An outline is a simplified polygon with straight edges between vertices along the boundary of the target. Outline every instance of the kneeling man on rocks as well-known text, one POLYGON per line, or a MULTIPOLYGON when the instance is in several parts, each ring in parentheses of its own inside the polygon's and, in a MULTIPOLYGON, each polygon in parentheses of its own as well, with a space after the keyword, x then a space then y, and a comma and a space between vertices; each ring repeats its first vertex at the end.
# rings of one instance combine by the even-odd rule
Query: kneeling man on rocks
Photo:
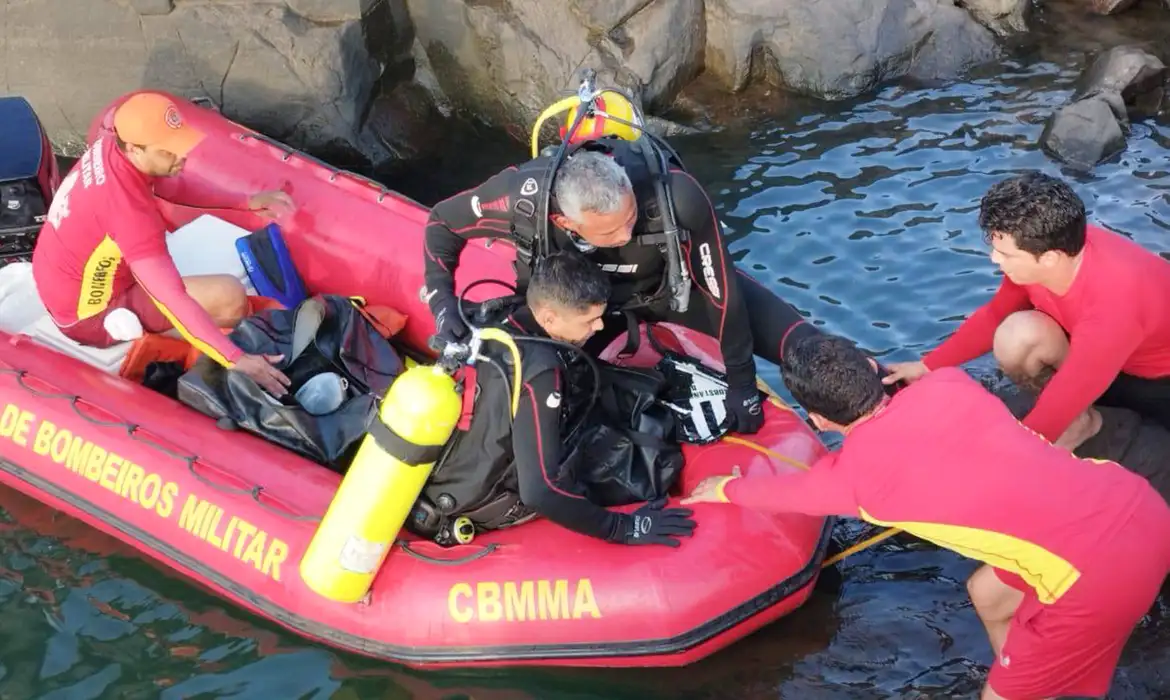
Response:
POLYGON ((1170 262, 1121 235, 1087 224, 1084 203, 1066 182, 1035 172, 995 184, 982 199, 979 223, 992 247, 991 258, 1005 274, 996 295, 967 319, 949 339, 918 362, 891 364, 887 384, 903 379, 913 382, 930 370, 958 365, 991 350, 1006 375, 1022 387, 1044 389, 1023 423, 1060 446, 1072 449, 1098 431, 1102 420, 1091 404, 1128 408, 1170 427, 1170 262))
POLYGON ((704 479, 683 503, 726 502, 765 512, 858 517, 870 523, 892 526, 984 563, 967 582, 974 608, 986 627, 995 657, 981 698, 1020 700, 1105 694, 1130 632, 1153 603, 1170 568, 1170 507, 1145 479, 1113 463, 1083 460, 1021 426, 999 399, 957 367, 937 369, 889 399, 873 361, 844 338, 812 335, 787 348, 782 364, 784 382, 818 429, 846 435, 840 449, 821 458, 809 471, 788 476, 735 474, 704 479))

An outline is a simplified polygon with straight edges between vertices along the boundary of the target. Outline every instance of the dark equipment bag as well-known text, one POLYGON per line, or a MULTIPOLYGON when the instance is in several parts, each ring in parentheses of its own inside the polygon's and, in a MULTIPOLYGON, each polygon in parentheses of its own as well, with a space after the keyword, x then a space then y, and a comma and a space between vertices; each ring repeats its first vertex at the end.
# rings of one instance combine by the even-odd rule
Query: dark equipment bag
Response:
POLYGON ((278 400, 241 372, 229 371, 204 355, 178 380, 178 399, 183 403, 211 417, 233 424, 342 473, 374 416, 390 384, 404 369, 400 356, 367 318, 356 301, 338 295, 317 295, 302 302, 293 309, 268 309, 243 320, 229 336, 235 344, 249 354, 284 355, 276 365, 292 382, 284 399, 278 400), (312 415, 295 403, 294 394, 309 379, 322 372, 335 372, 349 381, 345 400, 339 408, 325 415, 312 415))
POLYGON ((572 451, 563 466, 590 502, 609 507, 654 500, 667 494, 679 478, 684 462, 675 414, 659 401, 667 389, 665 375, 654 369, 620 367, 598 360, 601 377, 601 386, 596 404, 580 431, 572 437, 568 446, 572 451))

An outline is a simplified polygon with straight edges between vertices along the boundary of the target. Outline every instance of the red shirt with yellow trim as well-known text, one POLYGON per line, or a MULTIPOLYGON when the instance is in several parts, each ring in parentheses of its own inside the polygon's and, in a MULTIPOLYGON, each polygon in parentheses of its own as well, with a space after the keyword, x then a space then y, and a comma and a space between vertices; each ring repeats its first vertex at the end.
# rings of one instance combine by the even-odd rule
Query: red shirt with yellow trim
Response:
POLYGON ((949 339, 922 359, 929 369, 960 364, 990 351, 998 323, 1015 311, 1034 308, 1054 318, 1070 336, 1069 353, 1022 422, 1051 440, 1057 439, 1079 414, 1091 405, 1122 371, 1137 377, 1152 378, 1170 376, 1170 263, 1124 236, 1089 225, 1081 265, 1069 290, 1060 296, 1040 285, 1018 285, 1005 277, 993 298, 966 320, 949 339))
MULTIPOLYGON (((228 367, 243 354, 218 328, 208 313, 186 293, 184 284, 169 255, 165 239, 167 228, 155 201, 156 192, 170 201, 188 194, 178 177, 152 178, 138 171, 120 149, 112 133, 101 134, 65 177, 51 205, 33 254, 33 273, 42 302, 57 325, 65 327, 104 312, 116 298, 138 282, 178 330, 192 345, 228 367)), ((219 195, 219 201, 196 204, 202 207, 246 207, 246 198, 238 195, 219 195)))
POLYGON ((820 459, 809 471, 789 476, 741 477, 724 484, 724 494, 732 503, 767 512, 795 512, 818 516, 839 515, 858 517, 872 523, 897 527, 960 554, 1015 573, 1035 589, 1040 601, 1050 603, 1062 596, 1095 561, 1096 555, 1143 501, 1147 481, 1114 463, 1081 460, 1020 425, 1000 400, 959 369, 945 368, 930 373, 894 396, 876 415, 852 429, 839 450, 820 459))

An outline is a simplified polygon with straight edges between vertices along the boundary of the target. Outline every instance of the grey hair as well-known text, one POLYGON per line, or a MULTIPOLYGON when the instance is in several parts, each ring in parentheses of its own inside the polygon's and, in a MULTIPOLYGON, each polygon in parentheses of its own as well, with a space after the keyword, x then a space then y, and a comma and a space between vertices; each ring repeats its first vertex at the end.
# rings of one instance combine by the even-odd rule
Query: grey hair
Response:
POLYGON ((558 209, 569 219, 580 221, 584 212, 607 214, 620 210, 623 196, 632 193, 632 184, 624 168, 609 156, 593 151, 582 151, 568 158, 559 168, 554 188, 558 209))

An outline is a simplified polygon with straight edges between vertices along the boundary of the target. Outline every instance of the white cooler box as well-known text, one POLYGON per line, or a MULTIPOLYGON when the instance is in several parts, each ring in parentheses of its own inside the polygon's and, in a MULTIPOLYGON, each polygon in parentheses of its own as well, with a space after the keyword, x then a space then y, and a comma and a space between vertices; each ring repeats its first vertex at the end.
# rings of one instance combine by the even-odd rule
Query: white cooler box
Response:
MULTIPOLYGON (((0 329, 9 333, 23 333, 43 344, 106 371, 117 374, 130 347, 130 341, 102 349, 80 345, 63 335, 45 311, 35 287, 31 263, 18 262, 0 268, 0 329)), ((249 231, 212 215, 204 214, 167 236, 168 249, 180 274, 184 276, 215 274, 230 274, 242 282, 249 295, 257 294, 234 246, 238 238, 248 235, 249 231)))

